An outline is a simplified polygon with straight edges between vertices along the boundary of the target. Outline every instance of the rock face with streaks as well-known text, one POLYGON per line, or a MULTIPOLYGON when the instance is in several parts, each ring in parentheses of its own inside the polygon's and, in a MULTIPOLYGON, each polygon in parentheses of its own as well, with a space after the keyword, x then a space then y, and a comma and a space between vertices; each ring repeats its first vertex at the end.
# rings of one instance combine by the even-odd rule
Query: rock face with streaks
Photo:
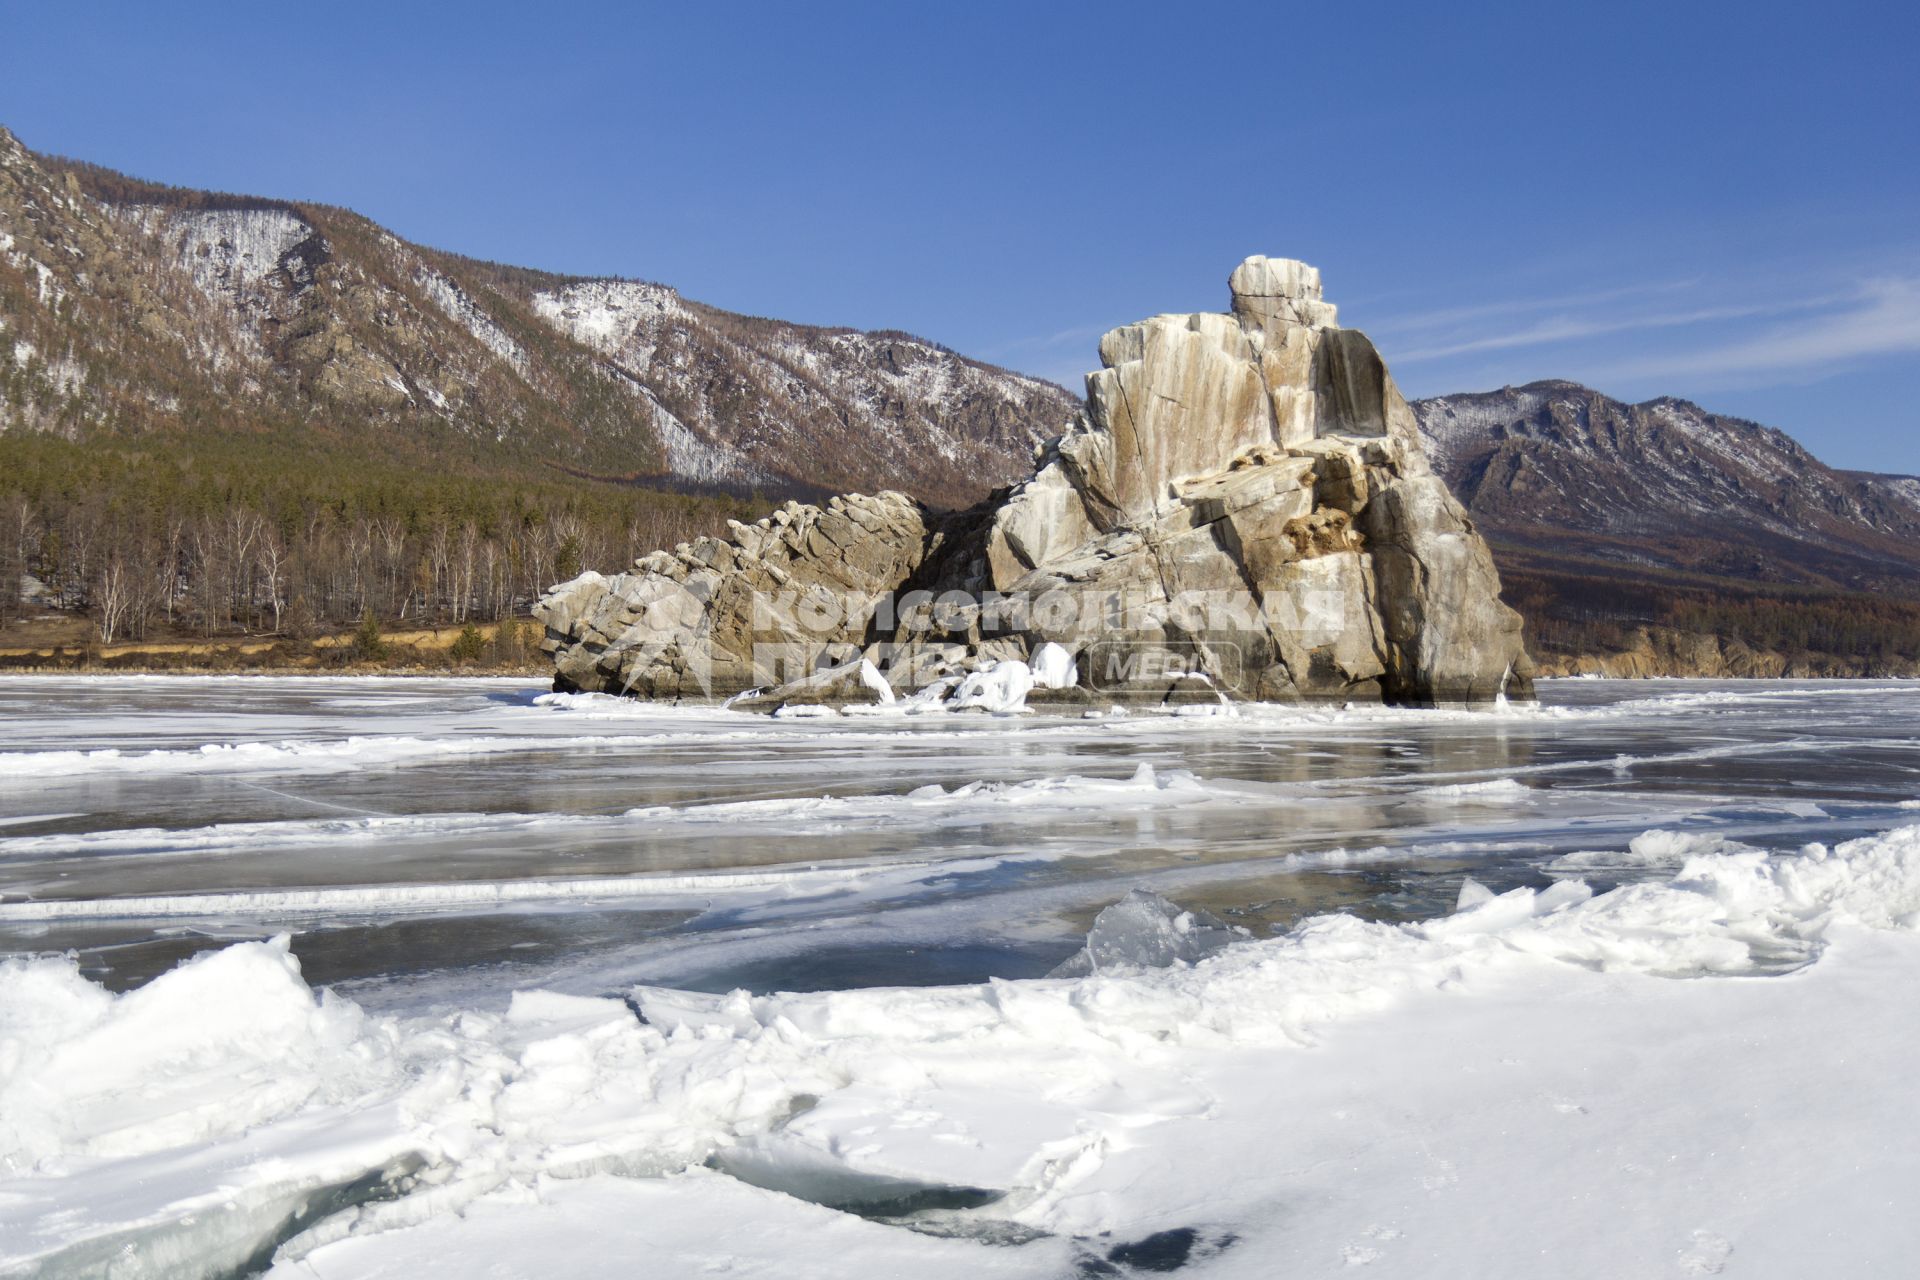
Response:
POLYGON ((1427 462, 1413 414, 1365 334, 1340 328, 1311 266, 1255 256, 1232 272, 1230 314, 1161 315, 1105 334, 1083 417, 1038 453, 1033 477, 965 512, 938 514, 895 494, 834 499, 821 509, 790 504, 764 522, 649 556, 615 579, 590 574, 557 588, 540 606, 562 686, 667 696, 724 695, 864 656, 904 692, 1059 644, 1078 656, 1080 697, 1167 700, 1200 680, 1231 696, 1266 700, 1363 699, 1415 704, 1474 703, 1531 695, 1531 666, 1484 541, 1427 462))

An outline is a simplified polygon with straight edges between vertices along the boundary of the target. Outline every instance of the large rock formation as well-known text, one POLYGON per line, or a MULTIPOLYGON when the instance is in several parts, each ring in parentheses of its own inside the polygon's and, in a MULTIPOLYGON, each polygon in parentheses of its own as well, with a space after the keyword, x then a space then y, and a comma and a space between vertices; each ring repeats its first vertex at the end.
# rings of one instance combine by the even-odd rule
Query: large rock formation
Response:
POLYGON ((1366 699, 1425 704, 1529 695, 1531 667, 1484 541, 1427 463, 1412 413, 1365 334, 1339 328, 1313 267, 1255 256, 1232 273, 1232 314, 1161 315, 1105 334, 1084 417, 1040 451, 1032 478, 964 513, 936 514, 896 494, 835 499, 821 509, 792 504, 758 524, 647 556, 618 578, 590 574, 557 588, 538 608, 563 688, 624 690, 652 696, 721 696, 864 658, 904 689, 1026 655, 1048 641, 1078 654, 1080 685, 1104 696, 1163 698, 1196 675, 1234 696, 1271 700, 1366 699))

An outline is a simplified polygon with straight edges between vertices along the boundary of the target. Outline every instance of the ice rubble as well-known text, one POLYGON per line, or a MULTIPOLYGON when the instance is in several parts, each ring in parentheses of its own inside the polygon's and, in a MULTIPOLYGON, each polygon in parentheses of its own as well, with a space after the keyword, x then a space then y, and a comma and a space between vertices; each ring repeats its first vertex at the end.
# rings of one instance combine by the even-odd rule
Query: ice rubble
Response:
POLYGON ((1078 684, 1078 672, 1073 654, 1062 645, 1049 641, 1039 646, 1030 657, 1031 673, 1036 686, 1048 689, 1066 689, 1078 684))
MULTIPOLYGON (((1073 654, 1058 643, 1048 642, 1034 652, 1031 662, 1005 658, 980 669, 937 679, 904 698, 897 698, 885 677, 869 660, 858 663, 858 679, 878 696, 878 710, 896 709, 909 713, 936 711, 979 711, 997 715, 1014 715, 1028 711, 1027 698, 1036 689, 1057 690, 1075 687, 1079 678, 1073 654)), ((870 713, 877 708, 854 706, 844 710, 870 713)))
MULTIPOLYGON (((520 991, 503 1013, 473 1010, 417 1019, 376 1018, 305 987, 284 944, 245 944, 194 959, 131 994, 112 996, 80 978, 72 960, 7 961, 0 976, 0 1273, 63 1274, 112 1247, 118 1274, 211 1274, 179 1260, 242 1257, 300 1225, 272 1215, 356 1174, 389 1175, 398 1198, 352 1206, 304 1230, 281 1254, 327 1273, 336 1258, 372 1262, 417 1248, 415 1229, 455 1250, 471 1246, 445 1216, 476 1205, 482 1220, 525 1197, 572 1199, 561 1179, 662 1174, 735 1158, 761 1182, 975 1188, 998 1197, 971 1217, 1041 1232, 1098 1233, 1151 1219, 1171 1190, 1140 1161, 1159 1144, 1259 1140, 1279 1177, 1288 1141, 1325 1132, 1324 1114, 1273 1096, 1271 1074, 1289 1062, 1295 1089, 1319 1088, 1303 1046, 1329 1046, 1396 1009, 1430 1027, 1414 1045, 1471 1043, 1448 1024, 1538 990, 1543 1018, 1605 976, 1745 974, 1814 961, 1833 941, 1913 928, 1920 911, 1920 825, 1794 854, 1696 852, 1671 880, 1593 894, 1581 881, 1464 896, 1458 913, 1398 927, 1339 915, 1313 918, 1283 937, 1223 947, 1191 964, 981 986, 715 997, 641 988, 623 1000, 520 991), (1258 1133, 1206 1127, 1220 1113, 1242 1114, 1258 1133), (183 1256, 178 1234, 191 1218, 195 1247, 183 1256), (210 1212, 212 1203, 250 1204, 258 1212, 210 1212)), ((1634 1037, 1642 1008, 1672 1008, 1656 986, 1624 986, 1600 1006, 1617 1037, 1634 1037)), ((1186 1162, 1202 1203, 1240 1203, 1236 1187, 1186 1162)), ((1414 1106, 1421 1092, 1391 1057, 1370 1068, 1414 1106)), ((527 1217, 529 1259, 570 1218, 527 1217)), ((1795 999, 1792 982, 1736 985, 1718 999, 1751 1001, 1758 986, 1795 999)), ((1525 1068, 1485 1080, 1509 1104, 1525 1068)), ((1878 963, 1917 968, 1910 939, 1878 963)), ((1529 1026, 1501 1014, 1502 1036, 1529 1026)), ((1457 1203, 1465 1220, 1493 1208, 1457 1203)), ((1554 1040, 1527 1051, 1552 1061, 1554 1040)))
POLYGON ((987 670, 971 673, 965 676, 944 705, 951 710, 981 710, 998 714, 1007 714, 1025 709, 1027 696, 1035 685, 1034 674, 1028 664, 1019 660, 1009 659, 1000 661, 987 670))
MULTIPOLYGON (((820 670, 777 687, 751 689, 727 699, 723 706, 729 709, 771 710, 776 719, 815 718, 843 715, 913 715, 931 712, 975 711, 1004 716, 1027 712, 1027 697, 1036 689, 1067 689, 1077 685, 1078 675, 1073 655, 1060 644, 1048 642, 1035 651, 1032 662, 1012 658, 941 676, 902 696, 873 661, 863 658, 820 670)), ((582 699, 605 698, 603 694, 552 694, 535 700, 538 705, 579 707, 596 705, 582 699)))
POLYGON ((1558 872, 1607 871, 1681 866, 1690 858, 1703 854, 1734 854, 1755 852, 1750 846, 1723 837, 1664 829, 1652 829, 1634 837, 1625 850, 1581 850, 1562 855, 1547 864, 1547 870, 1558 872))

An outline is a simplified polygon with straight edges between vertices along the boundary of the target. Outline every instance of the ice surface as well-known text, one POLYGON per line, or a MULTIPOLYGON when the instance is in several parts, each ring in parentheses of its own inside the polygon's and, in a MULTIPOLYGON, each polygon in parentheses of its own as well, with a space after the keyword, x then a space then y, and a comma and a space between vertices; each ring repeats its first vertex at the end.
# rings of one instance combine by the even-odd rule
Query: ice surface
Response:
POLYGON ((318 913, 357 915, 571 900, 600 902, 633 898, 705 900, 715 895, 736 895, 769 890, 788 896, 831 892, 872 873, 871 868, 848 867, 677 875, 481 881, 152 896, 133 896, 0 902, 0 922, 86 919, 245 916, 280 917, 318 913))
POLYGON ((89 773, 343 772, 457 756, 518 753, 544 749, 591 750, 597 747, 627 745, 627 738, 583 736, 566 739, 523 737, 473 737, 456 740, 426 739, 407 736, 367 736, 334 741, 210 743, 191 748, 133 751, 111 748, 88 751, 63 750, 7 753, 0 763, 15 780, 36 777, 67 779, 89 773))
MULTIPOLYGON (((302 819, 178 828, 148 827, 53 835, 0 836, 0 864, 38 859, 179 853, 246 853, 277 847, 316 847, 334 844, 370 845, 420 836, 533 838, 543 833, 600 831, 660 833, 671 828, 777 824, 791 831, 815 824, 841 832, 856 827, 988 820, 1011 809, 1056 810, 1095 809, 1110 811, 1227 801, 1245 794, 1234 787, 1208 785, 1184 769, 1157 770, 1143 763, 1126 778, 1104 778, 1069 775, 1009 783, 977 781, 949 788, 932 783, 901 794, 808 797, 638 807, 618 814, 497 814, 455 813, 302 819)), ((20 824, 52 821, 76 815, 52 814, 21 818, 20 824)))
POLYGON ((314 938, 214 947, 124 994, 95 981, 121 946, 41 929, 109 927, 83 919, 0 919, 13 958, 0 963, 0 1274, 223 1275, 277 1249, 280 1276, 633 1273, 636 1258, 661 1275, 1061 1275, 1129 1265, 1135 1241, 1190 1241, 1193 1275, 1561 1275, 1873 1275, 1920 1249, 1902 1206, 1920 1192, 1920 1117, 1910 1105, 1912 1055, 1920 1050, 1920 853, 1908 687, 1549 684, 1546 708, 1485 714, 1252 708, 1235 720, 882 715, 784 724, 607 699, 542 699, 524 682, 0 681, 14 759, 113 751, 142 765, 0 775, 0 907, 83 913, 172 900, 175 939, 292 912, 523 911, 483 923, 530 939, 632 886, 684 905, 690 922, 652 938, 603 921, 586 956, 503 969, 459 970, 459 956, 329 995, 298 961, 314 938), (856 981, 883 984, 952 940, 1014 939, 1052 964, 1075 945, 1065 921, 1107 906, 1093 927, 1121 952, 1082 977, 800 991, 783 986, 820 947, 886 949, 856 981), (1135 886, 1257 926, 1254 937, 1153 968, 1197 932, 1135 886), (740 955, 763 957, 771 979, 718 996, 635 983, 691 980, 740 955), (246 743, 269 750, 208 768, 152 764, 246 743))

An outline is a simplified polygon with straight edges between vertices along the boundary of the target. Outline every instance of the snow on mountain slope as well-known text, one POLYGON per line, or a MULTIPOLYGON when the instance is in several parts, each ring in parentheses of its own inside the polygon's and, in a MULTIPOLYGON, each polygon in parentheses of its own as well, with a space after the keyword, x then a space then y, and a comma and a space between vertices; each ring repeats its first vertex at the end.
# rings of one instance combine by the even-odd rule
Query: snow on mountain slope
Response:
POLYGON ((315 228, 285 209, 213 209, 175 212, 160 206, 137 206, 126 212, 133 223, 168 242, 198 287, 209 296, 239 296, 262 285, 270 275, 287 267, 288 260, 303 243, 315 235, 315 228))
POLYGON ((684 315, 677 292, 668 287, 632 281, 594 280, 571 284, 559 289, 538 291, 532 296, 535 313, 576 340, 605 354, 627 353, 643 370, 650 360, 652 351, 634 342, 647 329, 649 319, 684 315))
POLYGON ((854 488, 903 487, 958 504, 974 493, 979 476, 1008 480, 1022 470, 1035 445, 1062 431, 1078 404, 1058 386, 985 366, 908 335, 823 329, 735 315, 685 301, 670 287, 635 282, 590 279, 533 294, 533 307, 543 320, 604 355, 671 416, 669 452, 695 450, 706 479, 746 479, 790 468, 790 459, 803 452, 824 460, 835 472, 858 476, 854 488))
MULTIPOLYGON (((413 280, 444 313, 461 324, 478 341, 523 374, 527 373, 530 362, 527 354, 456 282, 422 264, 413 272, 413 280)), ((396 248, 405 249, 396 242, 396 248)))
POLYGON ((1843 472, 1843 474, 1901 509, 1920 515, 1920 477, 1899 475, 1888 475, 1866 472, 1843 472))

